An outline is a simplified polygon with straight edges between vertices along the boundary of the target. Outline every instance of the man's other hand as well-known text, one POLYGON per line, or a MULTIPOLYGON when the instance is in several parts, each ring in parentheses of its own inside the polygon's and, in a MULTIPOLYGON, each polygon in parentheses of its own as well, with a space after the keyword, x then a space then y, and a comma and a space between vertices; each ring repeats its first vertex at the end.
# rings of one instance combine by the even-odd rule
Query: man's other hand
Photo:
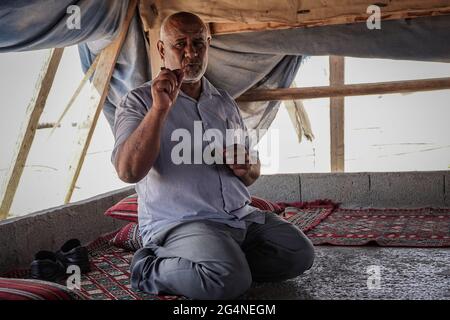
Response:
POLYGON ((260 174, 260 164, 259 159, 250 159, 250 156, 244 145, 235 144, 226 148, 223 152, 224 162, 237 177, 241 179, 246 186, 253 184, 258 178, 260 174))
POLYGON ((224 150, 224 162, 233 172, 236 176, 241 177, 248 173, 251 167, 249 156, 245 146, 239 144, 235 144, 228 147, 224 150))

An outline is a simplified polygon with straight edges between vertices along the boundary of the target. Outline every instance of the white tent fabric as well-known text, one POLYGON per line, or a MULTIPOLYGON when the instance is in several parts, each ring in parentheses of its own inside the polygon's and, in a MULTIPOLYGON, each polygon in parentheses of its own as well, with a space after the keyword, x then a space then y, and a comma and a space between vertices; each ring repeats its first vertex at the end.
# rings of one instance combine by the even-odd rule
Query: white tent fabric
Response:
MULTIPOLYGON (((210 50, 209 65, 206 76, 215 86, 228 90, 234 98, 251 88, 264 88, 289 87, 294 79, 303 57, 307 55, 338 55, 359 57, 438 61, 450 61, 450 16, 442 16, 390 21, 382 21, 382 30, 368 30, 365 23, 224 35, 214 37, 210 50)), ((0 52, 19 51, 68 46, 78 44, 82 66, 85 72, 97 54, 116 36, 128 6, 128 1, 92 0, 1 0, 0 5, 0 52), (81 14, 81 29, 69 29, 66 24, 69 15, 67 8, 72 5, 79 6, 81 14)), ((146 52, 146 40, 137 14, 133 19, 120 55, 116 64, 104 109, 105 116, 112 126, 115 109, 121 98, 128 91, 151 79, 151 72, 146 52)), ((242 103, 240 106, 248 128, 268 128, 275 117, 279 106, 277 102, 242 103)))

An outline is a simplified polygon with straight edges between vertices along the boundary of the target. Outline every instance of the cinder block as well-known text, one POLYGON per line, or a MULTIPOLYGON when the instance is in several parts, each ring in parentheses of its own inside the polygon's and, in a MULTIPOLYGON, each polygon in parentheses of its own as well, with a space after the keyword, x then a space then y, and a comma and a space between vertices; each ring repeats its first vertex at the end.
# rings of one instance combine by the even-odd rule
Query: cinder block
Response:
POLYGON ((34 254, 40 250, 50 250, 54 251, 60 248, 63 243, 72 238, 78 238, 84 244, 91 242, 103 234, 111 232, 126 224, 126 222, 104 216, 105 211, 116 202, 115 199, 121 199, 134 192, 133 188, 124 188, 71 204, 44 210, 20 217, 0 221, 0 273, 8 271, 15 268, 28 267, 33 258, 34 254))
POLYGON ((371 201, 374 207, 411 207, 434 206, 444 206, 444 172, 398 172, 388 173, 380 172, 380 173, 370 173, 371 185, 371 201))
POLYGON ((111 194, 113 203, 112 205, 118 202, 124 198, 132 194, 136 193, 134 185, 132 186, 125 187, 119 190, 118 190, 111 194))
POLYGON ((450 207, 450 171, 445 171, 444 174, 445 189, 444 200, 444 204, 446 207, 450 207))
MULTIPOLYGON (((11 243, 17 243, 17 225, 12 223, 4 224, 4 223, 0 225, 0 273, 8 271, 8 266, 12 266, 17 265, 18 256, 18 252, 14 245, 11 249, 11 243)), ((10 220, 16 220, 15 218, 10 220)))
POLYGON ((309 201, 321 199, 328 199, 341 203, 342 206, 349 205, 347 206, 358 205, 363 206, 368 205, 369 193, 369 177, 367 173, 312 173, 310 174, 300 174, 300 180, 302 201, 309 201))
POLYGON ((299 174, 277 174, 275 175, 264 175, 260 176, 258 180, 254 184, 249 187, 250 194, 261 197, 268 200, 275 201, 300 201, 301 197, 300 193, 299 174))

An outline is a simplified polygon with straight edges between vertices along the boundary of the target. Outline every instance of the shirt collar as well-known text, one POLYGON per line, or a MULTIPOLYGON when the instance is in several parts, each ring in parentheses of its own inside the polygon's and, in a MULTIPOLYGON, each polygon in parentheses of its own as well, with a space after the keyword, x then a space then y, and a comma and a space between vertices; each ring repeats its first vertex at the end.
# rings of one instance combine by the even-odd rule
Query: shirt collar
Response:
POLYGON ((202 79, 202 94, 206 95, 209 99, 213 95, 220 95, 220 94, 216 88, 208 81, 206 77, 203 76, 202 79))
MULTIPOLYGON (((220 95, 220 94, 216 88, 208 81, 206 77, 203 76, 201 80, 202 82, 202 91, 200 96, 200 100, 202 96, 203 96, 209 99, 213 98, 212 97, 212 95, 220 95)), ((193 100, 192 98, 187 95, 182 91, 180 91, 180 95, 181 95, 189 99, 193 100)))

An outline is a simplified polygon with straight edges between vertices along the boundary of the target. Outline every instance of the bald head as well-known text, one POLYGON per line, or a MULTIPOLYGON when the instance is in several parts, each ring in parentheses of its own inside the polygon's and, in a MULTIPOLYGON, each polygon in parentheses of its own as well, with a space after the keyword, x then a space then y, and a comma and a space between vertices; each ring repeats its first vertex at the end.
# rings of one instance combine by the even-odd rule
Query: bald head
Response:
POLYGON ((165 18, 161 25, 160 34, 160 38, 163 42, 168 35, 176 34, 178 31, 189 32, 205 32, 207 37, 210 37, 209 30, 206 24, 197 15, 187 12, 178 12, 165 18))
POLYGON ((206 71, 208 60, 208 50, 210 42, 210 37, 207 25, 196 15, 188 12, 178 12, 166 18, 161 25, 160 35, 160 39, 158 43, 158 50, 165 67, 171 70, 180 69, 184 72, 183 82, 188 83, 193 83, 198 82, 206 71))

